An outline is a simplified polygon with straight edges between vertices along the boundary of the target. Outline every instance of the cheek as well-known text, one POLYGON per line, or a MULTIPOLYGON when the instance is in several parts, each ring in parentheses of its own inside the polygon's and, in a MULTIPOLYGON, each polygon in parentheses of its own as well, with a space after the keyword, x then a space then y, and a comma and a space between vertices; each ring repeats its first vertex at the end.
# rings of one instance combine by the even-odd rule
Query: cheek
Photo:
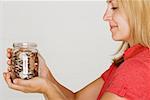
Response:
POLYGON ((112 31, 112 36, 114 40, 124 41, 128 41, 130 38, 130 32, 129 34, 130 30, 129 32, 129 27, 127 23, 123 23, 122 21, 122 23, 118 22, 118 27, 113 33, 112 31))
POLYGON ((129 25, 127 20, 123 18, 119 18, 121 19, 117 18, 119 19, 118 22, 118 29, 121 36, 122 34, 122 38, 123 36, 126 40, 127 39, 130 37, 130 30, 129 25))
POLYGON ((126 17, 125 16, 125 15, 119 13, 115 13, 113 17, 113 20, 118 26, 116 30, 112 32, 112 36, 114 40, 118 40, 121 41, 119 40, 124 41, 128 41, 130 37, 130 30, 128 22, 126 17))

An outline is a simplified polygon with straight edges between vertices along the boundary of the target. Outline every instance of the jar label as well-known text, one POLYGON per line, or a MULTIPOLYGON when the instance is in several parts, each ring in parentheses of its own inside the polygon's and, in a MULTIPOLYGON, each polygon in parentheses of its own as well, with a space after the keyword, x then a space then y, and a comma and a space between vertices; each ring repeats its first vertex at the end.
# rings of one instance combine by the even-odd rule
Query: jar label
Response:
POLYGON ((26 53, 21 53, 19 56, 21 60, 22 58, 23 64, 22 62, 23 71, 23 75, 25 75, 25 77, 28 73, 28 55, 27 57, 26 53))

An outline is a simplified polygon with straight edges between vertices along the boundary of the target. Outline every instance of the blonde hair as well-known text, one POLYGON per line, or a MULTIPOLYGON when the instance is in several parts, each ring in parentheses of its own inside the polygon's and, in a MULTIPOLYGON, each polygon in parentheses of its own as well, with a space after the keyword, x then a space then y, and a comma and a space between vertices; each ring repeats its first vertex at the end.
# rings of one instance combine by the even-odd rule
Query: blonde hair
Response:
MULTIPOLYGON (((150 48, 150 10, 149 12, 150 8, 150 0, 116 0, 118 1, 118 5, 119 9, 123 10, 125 14, 127 17, 130 29, 130 34, 132 41, 133 44, 137 44, 138 43, 146 47, 150 48)), ((117 54, 122 51, 127 50, 125 49, 129 48, 129 44, 125 41, 123 41, 122 44, 119 49, 116 53, 117 54)), ((116 62, 120 59, 122 55, 114 59, 116 62)))

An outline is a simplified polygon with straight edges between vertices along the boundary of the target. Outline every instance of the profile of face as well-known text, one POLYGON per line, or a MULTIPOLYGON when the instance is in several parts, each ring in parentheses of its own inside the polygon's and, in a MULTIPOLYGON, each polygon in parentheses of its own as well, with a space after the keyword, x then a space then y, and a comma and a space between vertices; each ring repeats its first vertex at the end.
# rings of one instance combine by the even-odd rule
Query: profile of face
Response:
POLYGON ((118 41, 127 41, 128 43, 130 35, 129 32, 130 30, 126 15, 125 14, 122 10, 118 7, 117 0, 109 0, 107 1, 108 5, 106 11, 103 18, 106 22, 107 20, 110 26, 110 31, 112 32, 112 36, 113 40, 118 41))

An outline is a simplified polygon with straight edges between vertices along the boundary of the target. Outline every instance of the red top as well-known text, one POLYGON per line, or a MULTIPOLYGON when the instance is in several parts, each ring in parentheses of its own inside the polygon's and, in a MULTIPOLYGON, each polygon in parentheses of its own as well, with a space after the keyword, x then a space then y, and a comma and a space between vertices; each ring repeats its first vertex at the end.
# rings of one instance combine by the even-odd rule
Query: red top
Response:
POLYGON ((118 67, 116 67, 113 63, 108 70, 104 72, 101 76, 105 82, 101 90, 97 99, 98 100, 100 100, 104 92, 110 92, 115 94, 119 96, 127 98, 129 100, 150 100, 150 49, 139 44, 137 44, 130 48, 125 51, 123 56, 124 58, 124 62, 118 67))

